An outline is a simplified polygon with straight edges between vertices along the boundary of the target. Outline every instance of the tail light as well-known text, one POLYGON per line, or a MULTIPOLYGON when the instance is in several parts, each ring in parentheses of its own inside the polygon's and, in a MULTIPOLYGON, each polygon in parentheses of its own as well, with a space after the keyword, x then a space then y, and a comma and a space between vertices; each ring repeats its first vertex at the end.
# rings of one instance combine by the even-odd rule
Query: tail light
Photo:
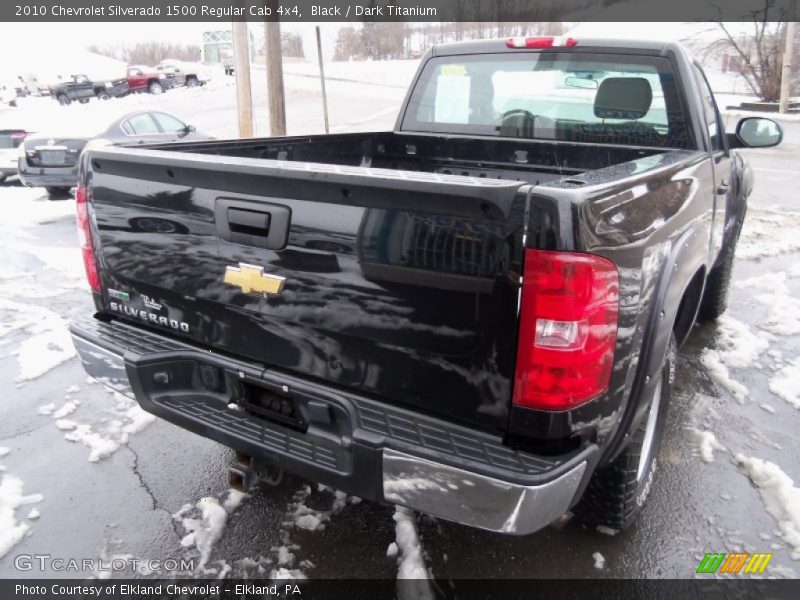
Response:
POLYGON ((525 259, 513 403, 524 407, 555 411, 566 410, 598 397, 608 389, 612 369, 618 320, 619 286, 617 269, 611 261, 599 256, 574 253, 526 250, 525 259))
POLYGON ((92 291, 97 292, 101 291, 101 285, 93 241, 91 234, 88 201, 88 191, 86 187, 82 185, 77 188, 76 193, 77 222, 78 228, 80 245, 88 282, 92 291))
POLYGON ((577 45, 577 40, 573 38, 564 36, 548 36, 546 37, 515 37, 507 39, 506 44, 508 48, 530 48, 537 49, 557 47, 573 47, 577 45))
POLYGON ((11 133, 10 137, 12 141, 13 148, 18 148, 27 136, 27 132, 23 131, 18 131, 11 133))

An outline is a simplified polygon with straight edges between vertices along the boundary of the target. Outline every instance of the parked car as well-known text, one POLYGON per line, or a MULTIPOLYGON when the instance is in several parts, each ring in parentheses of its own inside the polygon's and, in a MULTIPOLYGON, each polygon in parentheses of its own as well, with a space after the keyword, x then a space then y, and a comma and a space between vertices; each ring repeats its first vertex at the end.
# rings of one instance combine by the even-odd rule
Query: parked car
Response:
POLYGON ((658 452, 677 366, 676 354, 698 320, 715 320, 725 309, 734 255, 754 176, 739 148, 776 146, 783 138, 779 125, 765 118, 746 118, 727 136, 704 71, 680 44, 542 37, 444 44, 425 54, 393 131, 91 149, 81 161, 77 205, 84 261, 97 313, 70 326, 87 373, 137 400, 146 411, 237 450, 228 478, 237 489, 249 489, 265 472, 272 481, 284 470, 363 498, 406 506, 440 518, 519 536, 541 529, 571 509, 583 523, 620 529, 632 524, 653 490, 658 452), (109 218, 174 215, 182 212, 184 229, 113 230, 102 225, 109 218), (561 85, 574 72, 596 74, 597 85, 561 85), (310 232, 320 245, 306 247, 310 232))
POLYGON ((93 98, 104 100, 113 97, 118 97, 126 95, 129 89, 125 79, 103 80, 93 81, 83 74, 74 74, 69 81, 50 86, 50 95, 62 105, 68 105, 75 101, 86 103, 93 98))
POLYGON ((18 169, 21 181, 28 186, 44 186, 51 198, 63 197, 77 182, 79 156, 86 148, 117 144, 130 145, 171 141, 195 141, 212 139, 176 117, 162 111, 152 110, 141 110, 110 119, 97 118, 93 124, 85 123, 71 131, 69 127, 50 132, 42 131, 30 135, 18 149, 18 169))
POLYGON ((197 64, 174 60, 165 60, 156 65, 156 69, 161 72, 174 76, 174 85, 179 86, 194 87, 203 85, 207 83, 209 79, 197 64))
POLYGON ((0 128, 0 183, 3 183, 8 177, 16 175, 18 171, 18 160, 19 148, 28 133, 26 130, 17 128, 11 129, 4 129, 0 128))
POLYGON ((126 74, 126 81, 131 92, 147 92, 156 95, 174 87, 175 76, 149 67, 137 65, 127 67, 126 74))

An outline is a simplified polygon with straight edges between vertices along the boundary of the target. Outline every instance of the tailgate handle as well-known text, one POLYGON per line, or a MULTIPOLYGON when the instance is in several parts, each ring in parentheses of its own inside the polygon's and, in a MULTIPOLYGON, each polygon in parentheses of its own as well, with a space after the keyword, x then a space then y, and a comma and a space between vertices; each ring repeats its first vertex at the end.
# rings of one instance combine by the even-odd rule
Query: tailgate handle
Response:
POLYGON ((234 208, 228 208, 228 221, 231 232, 259 236, 267 236, 269 231, 270 219, 270 214, 267 212, 258 212, 249 210, 234 208))
POLYGON ((220 238, 228 242, 274 250, 280 250, 286 247, 291 213, 289 207, 253 201, 226 199, 217 199, 215 206, 215 217, 217 233, 220 238))

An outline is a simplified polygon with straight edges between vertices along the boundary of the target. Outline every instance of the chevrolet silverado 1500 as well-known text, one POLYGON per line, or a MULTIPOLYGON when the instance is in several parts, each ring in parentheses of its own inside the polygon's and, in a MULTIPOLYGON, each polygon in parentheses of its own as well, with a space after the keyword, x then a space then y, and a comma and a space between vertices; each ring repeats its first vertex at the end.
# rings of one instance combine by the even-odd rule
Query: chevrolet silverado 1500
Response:
POLYGON ((773 121, 747 117, 728 135, 701 67, 677 44, 562 38, 514 39, 439 45, 424 56, 393 131, 91 149, 83 155, 77 203, 83 254, 97 314, 72 325, 73 338, 87 371, 164 419, 236 449, 230 481, 246 488, 261 474, 285 470, 375 501, 404 505, 440 517, 499 532, 522 535, 540 529, 570 509, 584 522, 622 528, 632 523, 652 489, 661 435, 675 372, 675 354, 698 319, 713 319, 724 311, 735 248, 754 178, 739 148, 777 145, 783 133, 773 121))

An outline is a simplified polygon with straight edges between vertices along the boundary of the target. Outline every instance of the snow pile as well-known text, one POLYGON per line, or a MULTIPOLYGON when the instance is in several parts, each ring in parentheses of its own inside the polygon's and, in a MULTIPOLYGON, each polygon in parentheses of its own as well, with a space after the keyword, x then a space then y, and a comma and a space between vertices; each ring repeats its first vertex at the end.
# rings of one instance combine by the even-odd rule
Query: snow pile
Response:
POLYGON ((703 366, 707 369, 710 376, 713 380, 726 389, 742 404, 749 393, 747 387, 732 378, 728 369, 722 360, 720 353, 716 350, 706 349, 702 353, 700 359, 703 366))
POLYGON ((785 366, 775 373, 769 382, 769 390, 796 408, 800 409, 800 356, 790 364, 785 366))
POLYGON ((733 318, 724 315, 718 319, 717 328, 717 341, 714 349, 710 348, 703 350, 700 359, 712 379, 732 394, 741 404, 749 394, 748 388, 731 376, 731 369, 742 369, 753 365, 761 353, 768 349, 769 341, 764 336, 756 334, 745 324, 733 318))
MULTIPOLYGON (((24 484, 18 477, 5 473, 0 473, 0 521, 0 558, 4 557, 30 530, 30 525, 25 522, 16 522, 16 511, 19 507, 40 502, 45 498, 42 494, 23 495, 24 484)), ((34 508, 28 513, 28 519, 35 519, 40 516, 38 511, 34 508)), ((3 446, 0 450, 0 457, 5 456, 10 450, 3 446)), ((1 465, 0 471, 4 471, 5 467, 1 465)))
POLYGON ((696 440, 701 458, 705 463, 713 462, 713 450, 726 451, 726 448, 718 442, 713 432, 699 429, 697 428, 692 428, 692 432, 696 440))
POLYGON ((606 562, 604 556, 599 552, 594 552, 592 556, 594 563, 594 568, 602 571, 605 567, 606 562))
POLYGON ((235 490, 229 490, 228 496, 222 504, 214 497, 203 497, 193 506, 187 503, 176 513, 172 515, 174 520, 180 521, 186 532, 180 543, 183 548, 196 548, 199 553, 200 560, 196 567, 196 571, 205 574, 214 574, 222 578, 231 569, 225 562, 219 571, 206 568, 215 544, 222 536, 229 516, 241 505, 243 499, 247 495, 235 490), (183 516, 191 512, 194 516, 183 516))
POLYGON ((793 480, 782 470, 773 463, 756 458, 748 458, 741 454, 736 454, 736 461, 741 466, 758 489, 767 512, 777 521, 783 540, 793 548, 791 555, 793 560, 800 560, 800 489, 794 486, 793 480))
POLYGON ((65 320, 54 312, 40 306, 20 303, 0 298, 0 339, 11 333, 19 333, 26 336, 16 351, 20 371, 16 380, 20 382, 38 378, 62 363, 74 357, 76 353, 65 320))
POLYGON ((413 512, 406 508, 397 506, 393 518, 395 522, 396 543, 400 553, 398 560, 398 579, 428 579, 428 574, 423 557, 415 519, 413 512))

